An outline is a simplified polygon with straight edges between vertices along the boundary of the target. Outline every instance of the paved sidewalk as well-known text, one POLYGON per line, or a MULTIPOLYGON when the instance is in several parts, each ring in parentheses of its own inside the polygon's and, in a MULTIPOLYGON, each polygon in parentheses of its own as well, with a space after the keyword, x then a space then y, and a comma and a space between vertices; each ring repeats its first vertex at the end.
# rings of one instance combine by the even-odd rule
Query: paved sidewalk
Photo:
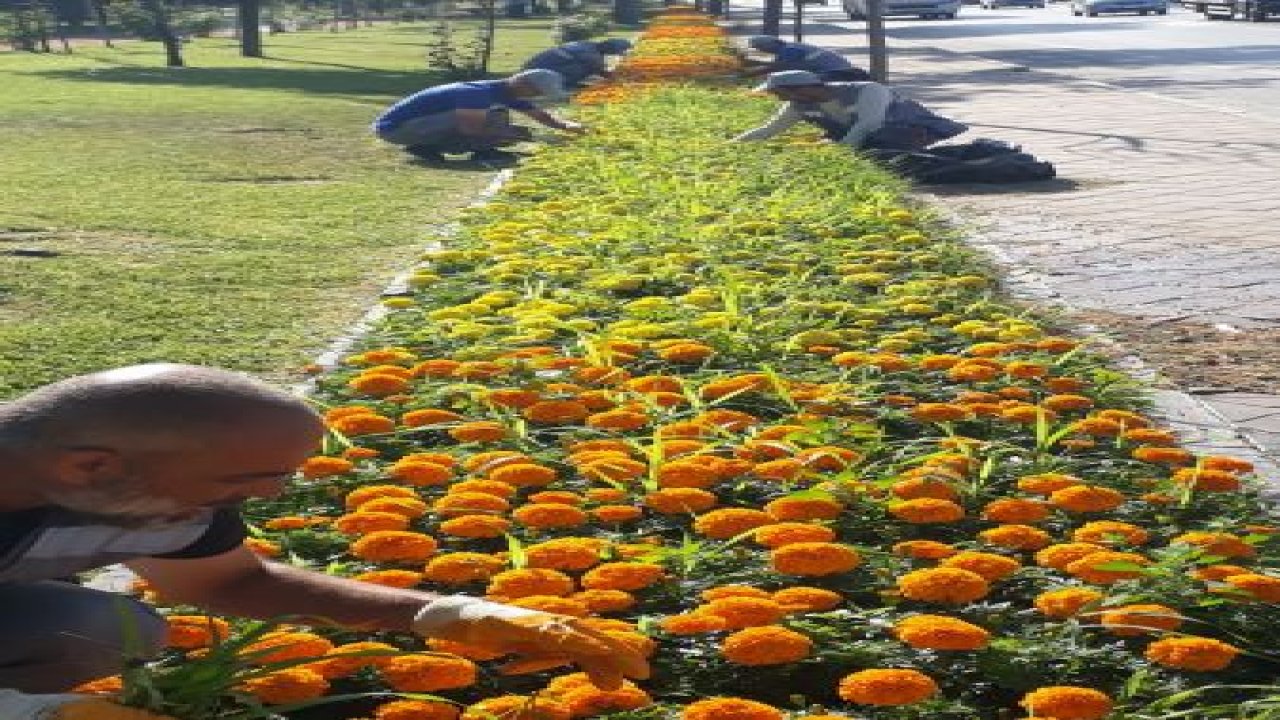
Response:
MULTIPOLYGON (((963 218, 976 242, 991 251, 1044 299, 1091 312, 1089 318, 1108 330, 1107 316, 1147 324, 1188 320, 1244 337, 1257 330, 1280 330, 1280 140, 1274 141, 1280 120, 1221 112, 1152 94, 893 39, 890 81, 932 109, 972 125, 972 136, 987 136, 1022 144, 1030 152, 1056 163, 1060 177, 1052 182, 1013 187, 938 187, 923 193, 963 218)), ((1275 458, 1280 458, 1280 396, 1266 392, 1219 392, 1198 398, 1275 458)), ((819 18, 806 27, 805 41, 865 57, 863 32, 819 18)), ((1214 445, 1233 442, 1206 428, 1210 421, 1182 408, 1183 429, 1214 445)), ((1110 326, 1123 343, 1128 339, 1124 323, 1110 326)))

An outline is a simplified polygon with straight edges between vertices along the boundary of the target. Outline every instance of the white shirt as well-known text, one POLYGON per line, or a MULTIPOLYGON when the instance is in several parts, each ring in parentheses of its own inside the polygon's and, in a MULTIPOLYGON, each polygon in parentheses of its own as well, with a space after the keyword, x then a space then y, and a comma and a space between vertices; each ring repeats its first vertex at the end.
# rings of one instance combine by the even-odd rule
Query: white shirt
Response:
MULTIPOLYGON (((887 112, 895 97, 892 90, 878 83, 867 83, 861 88, 854 106, 847 106, 834 99, 817 105, 819 109, 832 121, 842 124, 852 123, 852 128, 837 142, 855 148, 860 147, 867 137, 884 126, 887 112)), ((734 142, 756 141, 775 137, 805 119, 797 103, 787 101, 766 124, 733 138, 734 142)))

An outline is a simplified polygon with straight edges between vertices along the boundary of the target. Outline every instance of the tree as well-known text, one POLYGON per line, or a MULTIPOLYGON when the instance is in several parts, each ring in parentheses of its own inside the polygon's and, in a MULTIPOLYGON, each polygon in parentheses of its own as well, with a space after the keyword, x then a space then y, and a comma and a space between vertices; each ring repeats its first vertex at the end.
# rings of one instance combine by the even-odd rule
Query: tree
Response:
POLYGON ((173 28, 166 9, 162 5, 161 0, 139 0, 139 5, 149 17, 153 25, 155 35, 163 44, 166 54, 166 64, 170 67, 184 67, 185 63, 182 56, 182 43, 173 28))
POLYGON ((263 50, 261 32, 261 0, 237 0, 237 16, 240 33, 241 56, 263 58, 263 50))
POLYGON ((783 4, 783 0, 765 0, 762 19, 762 34, 766 35, 777 36, 780 34, 780 29, 783 4))
POLYGON ((613 0, 613 10, 614 22, 623 25, 638 25, 641 21, 641 4, 639 0, 613 0))
POLYGON ((95 30, 101 40, 106 47, 113 47, 112 41, 110 36, 109 25, 106 6, 106 0, 86 0, 90 14, 94 17, 95 30))

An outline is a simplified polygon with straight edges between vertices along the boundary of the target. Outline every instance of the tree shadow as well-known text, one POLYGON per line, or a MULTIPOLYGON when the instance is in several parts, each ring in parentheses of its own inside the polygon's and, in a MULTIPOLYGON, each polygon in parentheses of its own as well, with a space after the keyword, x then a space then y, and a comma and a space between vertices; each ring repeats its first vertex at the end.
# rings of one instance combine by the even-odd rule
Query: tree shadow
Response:
POLYGON ((963 183, 940 185, 921 184, 917 186, 919 191, 933 195, 949 197, 956 196, 997 195, 1010 194, 1058 194, 1074 192, 1083 189, 1083 185, 1075 180, 1064 178, 1018 183, 990 184, 978 183, 963 183))

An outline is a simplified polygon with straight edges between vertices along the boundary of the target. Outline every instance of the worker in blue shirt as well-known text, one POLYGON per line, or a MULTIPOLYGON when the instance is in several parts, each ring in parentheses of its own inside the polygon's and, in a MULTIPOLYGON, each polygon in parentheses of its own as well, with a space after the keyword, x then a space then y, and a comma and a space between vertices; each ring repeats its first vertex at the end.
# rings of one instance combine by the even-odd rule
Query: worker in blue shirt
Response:
POLYGON ((606 56, 625 54, 633 46, 628 40, 617 38, 600 41, 578 41, 568 43, 537 53, 524 64, 524 69, 547 69, 561 74, 567 87, 573 87, 579 85, 592 76, 607 77, 611 74, 607 67, 606 56))
POLYGON ((785 41, 776 37, 765 35, 756 35, 748 38, 746 43, 749 48, 773 56, 773 60, 758 64, 742 73, 748 77, 760 76, 776 72, 801 70, 816 74, 825 82, 845 82, 866 81, 872 79, 867 72, 854 66, 843 56, 835 52, 809 44, 785 41))
POLYGON ((452 83, 428 88, 400 100, 380 115, 373 124, 373 131, 381 140, 404 147, 405 151, 423 160, 440 163, 448 153, 472 153, 472 159, 481 162, 512 161, 516 156, 499 147, 532 139, 530 128, 512 124, 510 111, 514 110, 547 127, 574 133, 586 132, 582 125, 559 117, 534 105, 532 99, 557 100, 565 96, 562 77, 558 73, 543 69, 522 71, 505 79, 452 83))

